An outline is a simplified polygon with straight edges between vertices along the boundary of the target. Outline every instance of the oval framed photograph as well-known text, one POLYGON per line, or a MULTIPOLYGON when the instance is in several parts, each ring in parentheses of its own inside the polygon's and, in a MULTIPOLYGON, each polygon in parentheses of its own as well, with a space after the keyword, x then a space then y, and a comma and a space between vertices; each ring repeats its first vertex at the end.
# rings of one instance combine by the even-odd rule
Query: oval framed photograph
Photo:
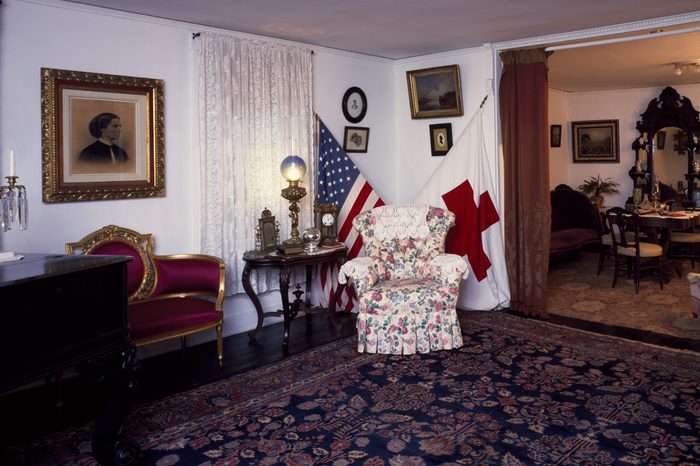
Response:
POLYGON ((365 117, 367 110, 367 100, 364 92, 358 87, 351 87, 344 94, 342 102, 342 108, 345 118, 352 123, 358 123, 365 117))

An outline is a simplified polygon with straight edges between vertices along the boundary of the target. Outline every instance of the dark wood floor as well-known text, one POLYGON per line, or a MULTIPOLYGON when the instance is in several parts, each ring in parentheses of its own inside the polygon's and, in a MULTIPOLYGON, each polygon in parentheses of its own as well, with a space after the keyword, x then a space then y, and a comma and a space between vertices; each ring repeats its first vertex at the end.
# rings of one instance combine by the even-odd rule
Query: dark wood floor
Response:
MULTIPOLYGON (((132 403, 139 404, 154 400, 278 361, 284 357, 282 351, 283 327, 280 323, 264 327, 257 335, 256 343, 251 345, 246 332, 226 337, 224 341, 224 369, 218 368, 215 341, 191 347, 184 351, 175 351, 141 360, 138 376, 139 387, 132 403)), ((0 396, 0 455, 3 446, 11 446, 58 431, 90 421, 97 416, 100 400, 93 395, 95 386, 87 377, 73 377, 63 381, 63 404, 59 409, 55 404, 57 387, 41 384, 33 388, 0 396)), ((292 321, 290 336, 290 356, 341 338, 355 334, 355 315, 339 311, 330 326, 327 315, 314 314, 308 322, 303 316, 292 321)))
MULTIPOLYGON (((282 323, 266 327, 258 334, 257 343, 251 346, 246 333, 228 336, 224 342, 224 369, 219 369, 216 363, 215 343, 211 342, 189 348, 185 352, 175 351, 143 360, 138 374, 139 388, 135 396, 134 404, 144 403, 275 362, 282 359, 282 323)), ((44 385, 0 397, 0 411, 2 418, 0 425, 0 448, 17 444, 57 431, 86 422, 95 418, 100 402, 93 395, 94 385, 85 377, 75 377, 65 380, 63 390, 63 407, 55 407, 55 387, 44 385)), ((292 321, 290 340, 290 354, 296 354, 337 339, 355 334, 355 318, 353 314, 339 313, 330 326, 324 315, 312 315, 309 324, 304 317, 292 321)), ((599 333, 670 347, 700 352, 700 341, 672 337, 651 332, 556 316, 551 316, 549 322, 599 333)))

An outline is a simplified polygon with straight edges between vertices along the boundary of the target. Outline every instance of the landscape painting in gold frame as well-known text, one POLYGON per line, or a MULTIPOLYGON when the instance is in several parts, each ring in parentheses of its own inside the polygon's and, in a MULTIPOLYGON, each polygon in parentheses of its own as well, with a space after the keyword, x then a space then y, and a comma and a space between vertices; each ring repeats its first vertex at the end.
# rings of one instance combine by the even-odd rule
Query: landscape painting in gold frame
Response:
POLYGON ((573 163, 619 163, 619 120, 591 120, 587 121, 571 121, 573 156, 573 163))
POLYGON ((42 115, 42 199, 47 203, 96 200, 157 197, 165 196, 163 113, 163 80, 57 69, 41 68, 42 115))
POLYGON ((458 116, 463 115, 462 94, 460 80, 460 73, 458 64, 449 66, 437 67, 419 70, 407 71, 407 80, 411 115, 412 119, 458 116))

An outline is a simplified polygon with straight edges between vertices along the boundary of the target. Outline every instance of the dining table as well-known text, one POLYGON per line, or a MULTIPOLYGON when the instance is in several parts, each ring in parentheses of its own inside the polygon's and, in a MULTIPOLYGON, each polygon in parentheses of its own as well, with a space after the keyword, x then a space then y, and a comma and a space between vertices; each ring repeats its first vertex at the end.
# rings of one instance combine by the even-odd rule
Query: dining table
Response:
POLYGON ((651 241, 663 246, 665 261, 665 268, 668 270, 674 270, 679 277, 682 275, 682 262, 671 258, 668 253, 669 249, 671 233, 672 230, 681 231, 691 230, 700 224, 700 211, 696 210, 680 211, 671 211, 661 210, 657 211, 639 211, 640 227, 651 241))

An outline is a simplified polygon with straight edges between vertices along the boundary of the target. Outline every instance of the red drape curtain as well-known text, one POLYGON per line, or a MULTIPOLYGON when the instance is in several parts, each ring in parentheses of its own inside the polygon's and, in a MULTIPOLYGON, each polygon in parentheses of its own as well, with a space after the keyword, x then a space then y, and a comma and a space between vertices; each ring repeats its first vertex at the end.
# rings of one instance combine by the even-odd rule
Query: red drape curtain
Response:
POLYGON ((504 217, 505 249, 511 296, 511 309, 528 315, 546 317, 547 280, 549 253, 550 223, 549 176, 547 54, 542 48, 501 52, 503 67, 500 83, 499 100, 504 162, 504 217))

